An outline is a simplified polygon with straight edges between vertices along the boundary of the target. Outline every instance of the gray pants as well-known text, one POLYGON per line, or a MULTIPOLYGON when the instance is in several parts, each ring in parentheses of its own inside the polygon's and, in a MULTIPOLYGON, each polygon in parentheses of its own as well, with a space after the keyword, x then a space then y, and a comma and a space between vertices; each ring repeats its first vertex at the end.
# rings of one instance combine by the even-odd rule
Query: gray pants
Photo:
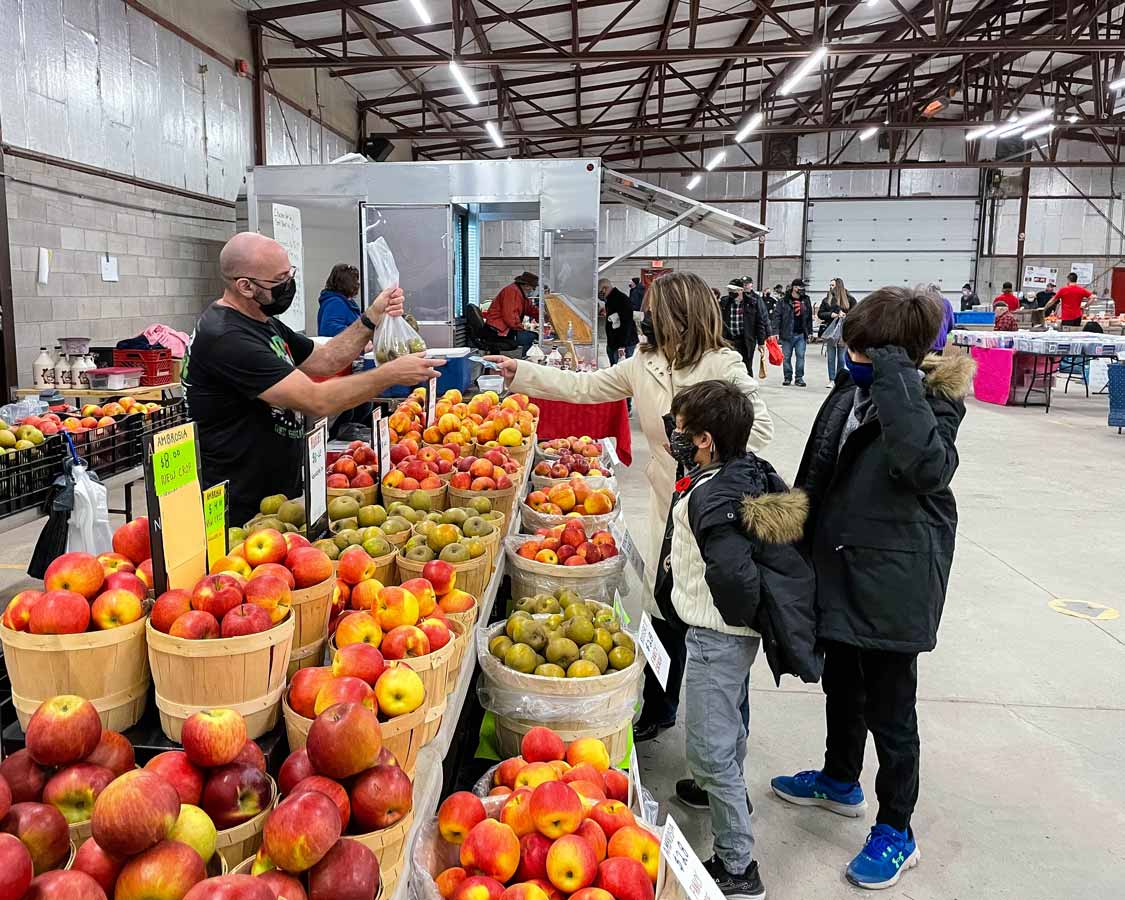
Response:
POLYGON ((733 874, 742 874, 753 859, 754 842, 747 800, 747 788, 743 768, 747 750, 747 733, 741 710, 748 701, 750 670, 760 644, 760 638, 730 635, 704 628, 689 627, 686 638, 687 658, 684 675, 688 764, 696 783, 708 793, 715 852, 727 870, 733 874))

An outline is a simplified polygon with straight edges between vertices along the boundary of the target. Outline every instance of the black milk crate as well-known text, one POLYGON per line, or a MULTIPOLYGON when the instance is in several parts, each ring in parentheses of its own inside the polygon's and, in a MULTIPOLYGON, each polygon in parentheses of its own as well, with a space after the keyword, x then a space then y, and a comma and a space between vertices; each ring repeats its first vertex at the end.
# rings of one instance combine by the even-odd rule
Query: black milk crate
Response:
POLYGON ((152 413, 143 417, 142 430, 144 434, 161 431, 185 423, 188 419, 185 402, 182 398, 177 398, 152 413))
POLYGON ((42 505, 56 477, 62 473, 62 462, 65 451, 65 445, 61 436, 53 435, 46 438, 42 444, 28 449, 7 451, 0 458, 0 517, 42 505))
POLYGON ((87 465, 90 470, 97 473, 102 479, 125 471, 141 463, 141 414, 120 417, 113 426, 102 426, 71 434, 77 454, 87 465))

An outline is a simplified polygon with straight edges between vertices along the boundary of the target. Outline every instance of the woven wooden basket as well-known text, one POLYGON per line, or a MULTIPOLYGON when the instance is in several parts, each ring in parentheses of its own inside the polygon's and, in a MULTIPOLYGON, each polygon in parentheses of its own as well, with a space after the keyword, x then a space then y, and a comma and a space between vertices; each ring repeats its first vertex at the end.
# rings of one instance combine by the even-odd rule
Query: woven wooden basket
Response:
POLYGON ((293 644, 286 677, 290 678, 301 668, 320 665, 322 661, 331 611, 331 602, 335 581, 333 576, 309 588, 293 590, 291 604, 294 626, 293 644))
POLYGON ((534 450, 534 434, 530 437, 523 437, 520 445, 515 447, 507 446, 491 446, 474 442, 473 449, 473 454, 479 456, 491 449, 500 449, 506 452, 511 458, 522 466, 526 465, 527 460, 534 450))
POLYGON ((248 821, 235 827, 218 831, 216 845, 217 853, 222 856, 227 867, 237 867, 242 861, 255 855, 261 845, 262 833, 266 818, 279 801, 277 783, 270 776, 271 792, 271 801, 264 810, 248 821))
MULTIPOLYGON (((446 509, 447 499, 446 495, 448 486, 444 481, 439 488, 429 489, 424 492, 430 495, 430 511, 440 511, 446 509)), ((386 506, 398 500, 406 504, 413 491, 405 491, 383 485, 381 487, 382 497, 386 506)))
MULTIPOLYGON (((518 487, 522 475, 518 471, 510 476, 513 483, 510 488, 478 491, 448 487, 449 507, 467 507, 469 501, 477 497, 485 497, 491 501, 493 508, 504 514, 504 522, 510 521, 517 498, 518 487)), ((503 521, 498 525, 498 530, 503 531, 503 521)))
MULTIPOLYGON (((456 587, 478 597, 485 589, 489 581, 490 571, 488 552, 462 563, 450 563, 456 573, 456 587)), ((396 560, 400 583, 422 576, 425 563, 411 560, 400 554, 396 560)))

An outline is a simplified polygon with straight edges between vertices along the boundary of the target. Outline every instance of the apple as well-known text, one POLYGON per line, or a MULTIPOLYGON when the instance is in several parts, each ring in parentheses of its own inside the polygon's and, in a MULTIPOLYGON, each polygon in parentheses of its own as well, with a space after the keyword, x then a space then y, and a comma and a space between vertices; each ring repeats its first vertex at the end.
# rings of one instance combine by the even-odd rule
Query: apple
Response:
POLYGON ((135 757, 132 745, 124 735, 113 731, 103 730, 95 749, 83 759, 85 763, 106 768, 116 777, 135 768, 135 757))
POLYGON ((18 838, 29 852, 36 875, 61 865, 69 852, 69 829, 65 818, 55 807, 48 804, 28 802, 14 804, 0 823, 0 830, 18 838))
POLYGON ((404 771, 396 765, 376 765, 357 776, 351 788, 352 819, 358 832, 364 833, 388 827, 399 821, 412 809, 413 785, 404 771))
POLYGON ((181 735, 181 742, 190 761, 195 765, 205 768, 222 766, 233 762, 247 740, 246 724, 241 714, 233 710, 220 708, 199 711, 191 715, 184 723, 181 735))
POLYGON ((339 555, 336 566, 336 574, 339 579, 350 585, 355 585, 374 578, 376 566, 373 560, 361 546, 350 546, 339 555))
POLYGON ((157 774, 142 769, 130 771, 111 782, 101 793, 95 802, 91 823, 92 834, 102 848, 115 856, 133 856, 165 839, 174 825, 179 813, 180 799, 176 789, 157 774))
POLYGON ((460 864, 470 871, 478 871, 501 882, 507 882, 514 875, 519 863, 520 846, 518 837, 511 827, 494 819, 486 819, 472 828, 461 845, 460 854, 460 864))
POLYGON ((332 473, 327 476, 326 481, 326 487, 333 489, 349 488, 349 480, 347 476, 339 473, 332 473))
POLYGON ((443 801, 438 810, 437 821, 439 832, 446 842, 458 845, 462 843, 470 830, 487 816, 484 806, 479 797, 469 791, 460 791, 452 794, 443 801))
POLYGON ((393 717, 411 712, 419 708, 425 700, 425 688, 420 676, 406 665, 401 663, 387 668, 379 678, 374 689, 380 712, 387 717, 393 717))
POLYGON ((47 779, 44 769, 35 762, 27 749, 21 749, 0 761, 0 774, 10 790, 11 801, 17 803, 38 802, 47 779))
MULTIPOLYGON (((251 571, 247 573, 248 582, 267 575, 278 577, 285 581, 288 587, 292 589, 296 583, 292 572, 283 565, 278 563, 266 563, 256 567, 251 571)), ((307 543, 301 546, 309 546, 307 543)), ((287 538, 292 535, 286 534, 287 538)), ((301 540, 307 540, 302 537, 301 540)))
POLYGON ((182 804, 199 806, 205 779, 204 773, 190 761, 186 753, 182 751, 165 751, 155 756, 145 764, 144 769, 159 776, 174 787, 182 804))
POLYGON ((502 805, 497 819, 511 828, 518 838, 522 837, 535 831, 535 825, 530 814, 530 802, 531 790, 527 788, 518 788, 510 793, 502 805))
POLYGON ((586 840, 574 834, 568 834, 557 839, 547 853, 547 870, 549 882, 564 893, 569 894, 593 884, 598 874, 598 864, 594 850, 586 840))
POLYGON ((243 590, 240 582, 228 573, 204 576, 194 587, 192 593, 192 608, 197 611, 208 612, 218 620, 222 619, 224 615, 236 606, 243 602, 243 590))
POLYGON ((136 566, 151 558, 151 550, 149 521, 147 517, 142 516, 119 527, 113 535, 112 542, 114 552, 124 556, 136 566))
POLYGON ((495 879, 480 875, 475 875, 462 880, 453 894, 453 900, 499 900, 505 890, 503 885, 495 879))
POLYGON ((383 589, 384 585, 378 580, 372 578, 360 582, 351 587, 349 602, 352 609, 357 610, 372 612, 376 604, 378 595, 383 589))
POLYGON ((336 804, 324 794, 315 789, 291 795, 272 811, 265 821, 262 847, 277 867, 292 873, 304 872, 320 861, 339 839, 342 831, 340 814, 336 804))
POLYGON ((349 676, 361 679, 369 685, 373 687, 385 668, 384 656, 376 647, 365 643, 355 643, 337 649, 333 657, 331 673, 338 677, 349 676))
POLYGON ((106 894, 95 880, 85 873, 71 870, 46 872, 36 878, 23 896, 25 900, 106 900, 106 894))
POLYGON ((334 571, 332 560, 322 551, 315 547, 299 547, 289 551, 285 559, 285 565, 294 574, 294 588, 301 589, 318 584, 334 576, 334 571))
POLYGON ((217 829, 208 815, 196 805, 182 804, 175 824, 169 835, 169 840, 186 844, 197 852, 206 865, 215 854, 217 842, 217 829))
MULTIPOLYGON (((411 579, 401 584, 402 590, 410 593, 417 599, 419 607, 419 619, 423 619, 429 616, 436 608, 437 599, 434 586, 424 577, 411 579)), ((442 562, 439 560, 432 560, 431 562, 442 562)))
POLYGON ((0 899, 5 900, 18 900, 23 896, 34 875, 33 861, 29 851, 16 836, 0 832, 0 899))
POLYGON ((555 839, 575 832, 583 821, 584 811, 581 797, 571 786, 559 781, 551 781, 540 785, 533 790, 530 800, 530 814, 537 830, 548 838, 555 839))
POLYGON ((516 883, 507 888, 501 896, 501 900, 550 900, 548 893, 539 885, 531 882, 516 883))
POLYGON ((520 864, 515 877, 517 881, 548 880, 546 867, 547 863, 547 855, 554 841, 535 831, 521 837, 520 842, 521 849, 520 858, 520 864))
POLYGON ((206 878, 205 864, 199 854, 188 845, 177 841, 164 840, 126 862, 117 878, 114 893, 114 900, 149 900, 153 898, 182 898, 196 885, 206 878))
POLYGON ((212 613, 195 610, 190 610, 175 618, 169 631, 169 635, 180 639, 197 640, 219 638, 221 634, 221 627, 219 622, 212 613))
POLYGON ((340 821, 342 830, 346 830, 351 819, 351 803, 346 789, 338 782, 320 775, 310 775, 297 784, 292 790, 290 797, 310 791, 316 791, 328 797, 336 806, 340 821))
POLYGON ((509 758, 501 762, 497 767, 493 777, 493 781, 494 785, 502 785, 511 789, 515 789, 515 781, 521 771, 528 763, 520 756, 509 758))
POLYGON ((588 887, 576 892, 571 896, 570 900, 616 900, 608 891, 601 888, 593 887, 588 887))
POLYGON ((315 715, 319 715, 330 707, 343 703, 357 703, 373 708, 372 687, 361 679, 349 676, 343 677, 334 677, 324 684, 317 696, 314 708, 315 715))
POLYGON ((144 582, 133 572, 117 571, 106 576, 101 593, 111 590, 126 590, 133 594, 140 600, 147 599, 148 589, 144 582))
POLYGON ((389 631, 399 626, 414 626, 419 618, 419 604, 417 598, 408 591, 396 586, 385 587, 378 593, 373 611, 383 631, 389 631))
POLYGON ((104 575, 108 577, 111 574, 115 572, 134 572, 135 568, 135 564, 125 556, 121 554, 113 552, 105 552, 96 556, 97 560, 102 567, 104 575))
POLYGON ((327 667, 307 667, 296 671, 291 680, 288 695, 288 701, 291 708, 300 716, 311 719, 316 717, 315 705, 317 697, 320 691, 334 676, 334 670, 327 667))
POLYGON ((627 806, 619 801, 606 799, 597 803, 589 813, 589 818, 598 823, 610 841, 617 830, 627 825, 635 825, 635 818, 627 806))
POLYGON ((637 825, 624 825, 611 836, 608 843, 607 854, 610 858, 621 857, 632 859, 642 864, 654 886, 658 878, 660 861, 660 841, 651 832, 637 825))
POLYGON ((311 546, 311 542, 304 536, 298 533, 292 532, 287 532, 283 535, 290 552, 299 547, 307 547, 311 546))
POLYGON ((542 762, 528 763, 520 770, 515 779, 515 788, 525 787, 532 790, 544 783, 559 780, 557 772, 551 764, 542 762))
POLYGON ((269 807, 272 800, 272 787, 268 775, 251 765, 231 764, 219 768, 212 773, 205 784, 200 804, 219 830, 225 830, 248 821, 269 807))
MULTIPOLYGON (((278 870, 273 870, 257 876, 254 880, 266 885, 272 893, 265 900, 274 900, 274 898, 283 898, 283 900, 307 900, 307 895, 301 882, 292 876, 278 870)), ((208 896, 213 900, 213 895, 208 896)))
POLYGON ((374 765, 382 745, 380 725, 374 713, 360 703, 342 703, 331 707, 316 717, 308 733, 306 747, 310 762, 317 773, 336 779, 348 778, 374 765))
POLYGON ((305 749, 302 748, 291 753, 283 763, 279 770, 277 779, 279 790, 283 796, 290 794, 300 782, 315 774, 305 749))
POLYGON ((597 738, 580 738, 569 745, 567 749, 566 761, 573 767, 585 762, 590 764, 600 773, 604 773, 608 770, 610 762, 608 752, 603 742, 597 738))
POLYGON ((263 752, 257 743, 253 739, 248 739, 233 761, 236 764, 241 764, 250 765, 258 769, 263 772, 267 772, 267 763, 263 752))
POLYGON ((272 625, 270 614, 265 608, 251 603, 243 603, 230 610, 223 618, 220 625, 220 634, 222 638, 228 638, 258 633, 268 630, 272 625))
POLYGON ((619 801, 624 803, 628 803, 629 785, 629 777, 623 772, 616 769, 611 769, 605 772, 604 779, 605 789, 607 798, 619 801))
POLYGON ((415 625, 400 625, 390 629, 386 634, 381 645, 381 650, 386 660, 399 660, 409 658, 414 658, 428 654, 431 649, 426 633, 415 625))
POLYGON ((435 885, 444 900, 451 900, 460 885, 468 876, 464 869, 459 866, 446 868, 434 878, 435 885))
POLYGON ((356 841, 341 838, 312 869, 309 874, 309 900, 370 900, 377 895, 380 885, 380 873, 378 860, 371 850, 356 841))
POLYGON ((4 627, 18 631, 27 631, 31 608, 44 596, 43 592, 35 590, 25 590, 15 595, 9 602, 0 621, 4 627))
POLYGON ((28 725, 25 742, 32 759, 41 766, 58 767, 77 762, 92 753, 99 743, 102 731, 101 722, 96 709, 90 701, 73 695, 60 695, 43 702, 33 715, 28 725))
POLYGON ((636 860, 624 857, 610 857, 599 864, 595 886, 608 892, 617 900, 654 900, 654 887, 644 866, 636 860))
POLYGON ((441 619, 433 617, 423 618, 418 626, 427 639, 430 652, 439 650, 448 644, 453 639, 453 635, 447 624, 441 619))
POLYGON ((289 612, 292 601, 290 587, 286 581, 275 575, 265 575, 249 580, 245 586, 244 593, 246 603, 260 607, 268 613, 271 624, 276 624, 282 621, 289 612))
POLYGON ((70 590, 61 589, 47 591, 31 608, 28 619, 28 631, 32 634, 44 635, 55 634, 75 634, 84 632, 88 628, 91 612, 89 603, 83 595, 70 590))
POLYGON ((338 647, 343 647, 355 643, 366 643, 378 647, 382 644, 383 632, 376 617, 367 612, 360 611, 351 613, 343 617, 336 628, 336 642, 338 647))
POLYGON ((167 634, 178 617, 191 610, 191 594, 184 590, 174 589, 165 592, 156 600, 150 613, 150 622, 156 630, 167 634))
POLYGON ((103 568, 95 556, 82 552, 70 552, 57 557, 47 568, 44 575, 44 585, 47 592, 64 591, 78 593, 88 601, 93 599, 101 589, 105 576, 103 568))
POLYGON ((439 598, 438 607, 445 614, 469 611, 476 605, 476 600, 470 593, 455 588, 450 591, 439 598))
POLYGON ((227 556, 221 557, 213 562, 210 567, 209 574, 218 574, 227 573, 236 574, 244 578, 249 578, 252 573, 252 570, 250 565, 243 556, 232 556, 227 556))
POLYGON ((244 543, 244 550, 247 563, 252 567, 273 563, 282 563, 288 554, 289 549, 282 534, 275 529, 265 528, 254 532, 247 537, 244 543))
MULTIPOLYGON (((289 900, 289 895, 279 895, 270 884, 263 879, 243 874, 229 874, 205 879, 194 886, 183 896, 183 900, 272 900, 284 896, 285 900, 289 900)), ((294 900, 307 900, 303 893, 294 895, 294 900)))
POLYGON ((558 734, 545 726, 535 726, 526 733, 521 742, 521 756, 528 762, 548 762, 554 760, 561 760, 565 758, 566 745, 558 734))
MULTIPOLYGON (((112 589, 99 594, 91 606, 90 616, 96 628, 100 630, 105 630, 133 623, 142 618, 144 613, 141 598, 132 591, 124 589, 112 589)), ((140 584, 139 580, 129 575, 135 581, 140 584)))
POLYGON ((147 559, 137 566, 136 573, 150 590, 154 585, 154 578, 151 559, 147 559))
POLYGON ((72 870, 82 872, 94 879, 108 897, 112 897, 114 886, 125 861, 105 852, 92 837, 86 839, 78 848, 71 867, 72 870))
POLYGON ((43 802, 52 805, 62 813, 70 825, 85 822, 90 819, 96 798, 115 777, 114 773, 103 767, 86 763, 78 763, 61 769, 48 780, 43 790, 43 802))

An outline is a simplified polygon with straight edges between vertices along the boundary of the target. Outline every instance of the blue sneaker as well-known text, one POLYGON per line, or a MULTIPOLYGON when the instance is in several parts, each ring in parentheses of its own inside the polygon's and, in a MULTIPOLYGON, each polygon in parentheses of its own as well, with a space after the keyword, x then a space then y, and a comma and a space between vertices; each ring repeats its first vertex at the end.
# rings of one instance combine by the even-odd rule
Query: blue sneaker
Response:
POLYGON ((818 806, 845 817, 860 817, 866 809, 866 804, 861 786, 857 783, 848 785, 826 777, 821 771, 802 771, 793 776, 779 776, 771 779, 771 787, 779 798, 798 806, 818 806))
POLYGON ((853 859, 846 869, 846 878, 852 884, 863 889, 876 890, 887 888, 896 884, 904 871, 917 865, 920 859, 920 853, 911 830, 901 832, 886 824, 877 824, 872 828, 864 848, 853 859))

